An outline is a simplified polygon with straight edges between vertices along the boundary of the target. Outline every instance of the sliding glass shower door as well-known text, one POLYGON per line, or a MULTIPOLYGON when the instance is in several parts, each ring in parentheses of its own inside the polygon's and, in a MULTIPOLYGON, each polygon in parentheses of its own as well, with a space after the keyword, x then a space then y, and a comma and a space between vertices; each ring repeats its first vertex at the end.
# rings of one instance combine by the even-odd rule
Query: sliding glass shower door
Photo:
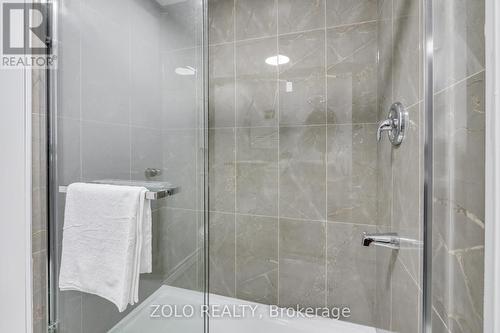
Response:
MULTIPOLYGON (((50 81, 49 94, 51 147, 50 268, 50 321, 58 332, 150 332, 170 329, 175 331, 187 323, 164 318, 148 321, 152 303, 171 304, 176 302, 165 295, 175 294, 176 287, 188 291, 192 306, 200 307, 204 303, 205 185, 204 115, 203 42, 204 7, 202 1, 144 0, 115 1, 111 0, 55 0, 54 49, 59 59, 58 69, 49 71, 50 81), (93 294, 76 291, 60 291, 58 285, 65 209, 66 186, 77 182, 146 186, 155 197, 152 203, 152 274, 141 274, 139 285, 139 303, 121 312, 109 301, 93 294)), ((203 332, 204 317, 198 316, 188 323, 191 332, 203 332)))
MULTIPOLYGON (((423 145, 424 93, 423 89, 424 1, 351 1, 339 0, 301 1, 209 0, 209 116, 210 248, 209 252, 210 292, 240 300, 307 311, 341 321, 329 321, 326 332, 365 331, 355 324, 376 328, 405 333, 418 332, 421 327, 423 273, 423 145)), ((313 319, 305 329, 302 322, 291 320, 285 315, 290 330, 301 327, 308 332, 323 332, 324 327, 313 319)), ((253 321, 261 331, 280 331, 271 318, 253 321)), ((224 320, 211 320, 212 331, 224 332, 224 320)), ((235 321, 235 327, 246 333, 244 322, 235 321)))

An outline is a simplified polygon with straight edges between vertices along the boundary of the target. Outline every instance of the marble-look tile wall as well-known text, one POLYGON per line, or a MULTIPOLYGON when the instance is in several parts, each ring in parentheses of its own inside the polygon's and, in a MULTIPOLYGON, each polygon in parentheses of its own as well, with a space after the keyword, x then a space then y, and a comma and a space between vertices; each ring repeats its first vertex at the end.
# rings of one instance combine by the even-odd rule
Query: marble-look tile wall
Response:
POLYGON ((435 116, 434 142, 435 158, 433 253, 433 332, 462 333, 482 332, 483 328, 484 257, 485 185, 485 55, 484 25, 485 1, 452 1, 438 0, 434 2, 435 74, 435 88, 434 92, 435 116))
POLYGON ((374 277, 376 255, 375 250, 360 247, 360 238, 363 231, 375 232, 377 223, 377 144, 375 138, 377 115, 377 0, 348 1, 340 0, 209 0, 209 55, 210 247, 210 292, 271 304, 327 306, 349 305, 352 311, 351 321, 375 326, 376 281, 374 277), (267 64, 266 59, 278 54, 287 56, 291 61, 277 66, 267 64))
POLYGON ((46 146, 47 142, 46 131, 46 120, 47 122, 45 103, 45 74, 43 70, 32 70, 32 129, 32 247, 33 313, 33 333, 43 333, 47 332, 47 226, 47 169, 46 146))
MULTIPOLYGON (((435 44, 434 71, 434 166, 433 271, 433 331, 438 332, 482 332, 482 316, 484 256, 484 19, 484 1, 456 1, 436 0, 434 4, 434 38, 435 44)), ((383 119, 391 102, 400 101, 408 105, 411 123, 409 135, 401 147, 394 150, 386 140, 379 146, 378 155, 379 230, 397 232, 404 237, 421 240, 422 207, 420 202, 422 186, 422 97, 420 78, 421 19, 420 1, 379 0, 379 44, 380 60, 378 72, 379 92, 379 119, 383 119)), ((387 250, 378 250, 377 299, 378 326, 401 332, 419 332, 422 252, 411 249, 403 249, 388 256, 387 250)))
MULTIPOLYGON (((423 147, 422 143, 423 95, 421 87, 422 83, 422 37, 421 28, 422 16, 421 11, 422 1, 408 0, 378 0, 378 48, 379 52, 378 81, 378 121, 386 119, 391 103, 400 102, 406 106, 409 116, 409 124, 404 142, 398 147, 394 147, 385 135, 377 147, 377 171, 378 215, 377 228, 379 232, 395 232, 401 237, 421 242, 422 238, 423 147)), ((378 327, 397 332, 420 332, 421 310, 422 250, 413 244, 406 242, 399 251, 380 248, 376 249, 377 274, 376 303, 377 323, 378 327)))

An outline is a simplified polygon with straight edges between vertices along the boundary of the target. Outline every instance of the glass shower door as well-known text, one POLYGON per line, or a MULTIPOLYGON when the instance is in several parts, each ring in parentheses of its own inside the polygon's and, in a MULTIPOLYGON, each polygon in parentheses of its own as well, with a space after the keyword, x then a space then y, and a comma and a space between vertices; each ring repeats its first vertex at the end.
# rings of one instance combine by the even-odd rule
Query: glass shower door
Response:
POLYGON ((202 1, 138 0, 61 0, 55 1, 54 44, 60 67, 50 72, 49 96, 51 148, 50 203, 50 322, 60 332, 123 332, 179 330, 202 333, 204 326, 203 316, 197 316, 188 321, 175 320, 163 315, 152 320, 152 303, 159 305, 184 304, 186 298, 193 307, 200 308, 204 304, 205 272, 205 149, 204 112, 203 39, 204 9, 202 1), (60 291, 58 285, 65 207, 65 186, 77 182, 146 186, 156 196, 152 202, 152 274, 141 274, 139 285, 139 303, 121 312, 110 302, 98 296, 77 291, 60 291))
MULTIPOLYGON (((249 302, 271 306, 288 307, 305 312, 309 306, 321 316, 342 320, 325 323, 331 332, 360 329, 356 324, 398 332, 417 332, 421 329, 423 264, 423 116, 424 112, 423 71, 423 39, 424 1, 347 1, 343 0, 301 1, 209 0, 209 180, 210 186, 209 255, 211 303, 224 302, 223 296, 231 298, 230 304, 249 302), (403 141, 398 145, 391 142, 387 134, 403 124, 388 113, 395 102, 402 103, 405 121, 403 141)), ((211 320, 212 332, 224 332, 232 322, 243 333, 247 327, 263 331, 277 331, 276 321, 251 318, 246 322, 227 319, 211 320)), ((303 322, 291 320, 287 324, 313 332, 322 332, 321 324, 313 320, 304 329, 303 322)))

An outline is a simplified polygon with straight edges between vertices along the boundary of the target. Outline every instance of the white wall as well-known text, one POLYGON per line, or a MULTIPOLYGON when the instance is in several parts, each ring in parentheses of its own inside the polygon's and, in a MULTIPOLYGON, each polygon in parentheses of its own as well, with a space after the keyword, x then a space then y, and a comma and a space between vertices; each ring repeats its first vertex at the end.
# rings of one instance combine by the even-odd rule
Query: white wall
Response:
POLYGON ((31 110, 25 107, 25 79, 25 71, 16 69, 0 71, 0 215, 0 332, 31 332, 31 236, 31 214, 30 210, 31 200, 31 163, 30 159, 31 145, 30 135, 31 115, 31 110))

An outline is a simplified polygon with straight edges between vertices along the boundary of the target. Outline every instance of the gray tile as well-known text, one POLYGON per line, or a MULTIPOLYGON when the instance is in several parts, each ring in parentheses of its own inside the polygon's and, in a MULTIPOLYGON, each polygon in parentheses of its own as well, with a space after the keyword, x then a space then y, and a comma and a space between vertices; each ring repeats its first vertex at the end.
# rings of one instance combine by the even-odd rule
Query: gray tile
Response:
POLYGON ((233 127, 235 124, 235 72, 234 43, 221 45, 210 46, 209 50, 210 54, 209 61, 209 111, 209 127, 233 127))
POLYGON ((46 300, 47 290, 42 290, 38 291, 33 291, 33 321, 32 325, 33 329, 33 333, 47 333, 47 322, 48 324, 47 315, 47 311, 46 300))
POLYGON ((168 203, 169 207, 190 209, 196 209, 197 205, 197 193, 198 189, 196 168, 198 144, 196 134, 196 130, 186 129, 188 130, 165 130, 162 134, 162 151, 163 161, 162 165, 163 171, 162 179, 180 187, 180 192, 168 199, 168 203))
POLYGON ((421 315, 420 306, 421 292, 415 283, 402 265, 398 262, 395 266, 393 277, 392 298, 392 302, 394 305, 392 308, 392 324, 391 331, 402 332, 415 333, 419 332, 419 326, 421 315))
POLYGON ((422 47, 422 40, 420 30, 420 24, 418 12, 419 7, 417 1, 411 1, 408 9, 409 15, 394 19, 394 39, 393 43, 394 47, 393 68, 393 75, 394 101, 399 101, 408 107, 420 101, 422 97, 421 92, 422 73, 421 64, 422 55, 421 51, 422 47))
POLYGON ((325 0, 278 0, 278 10, 279 34, 302 31, 323 28, 325 25, 325 0))
MULTIPOLYGON (((190 266, 177 278, 171 283, 168 284, 170 285, 179 288, 181 288, 191 290, 196 290, 198 289, 197 284, 197 277, 198 279, 197 272, 197 267, 196 262, 190 266)), ((200 298, 199 303, 200 301, 200 306, 204 300, 200 298)))
POLYGON ((325 32, 322 30, 283 36, 280 36, 278 42, 279 54, 284 55, 290 58, 290 62, 279 66, 280 90, 280 124, 285 125, 314 124, 324 124, 326 121, 326 91, 325 68, 325 32))
POLYGON ((111 24, 126 26, 131 16, 131 7, 129 3, 125 3, 120 0, 110 0, 105 2, 97 0, 90 0, 86 1, 81 1, 81 9, 82 13, 86 18, 90 18, 94 15, 99 15, 103 18, 107 19, 111 24))
POLYGON ((432 332, 437 333, 448 333, 450 332, 449 328, 445 325, 444 321, 433 311, 432 315, 432 332))
POLYGON ((121 19, 118 15, 119 11, 127 11, 125 6, 120 6, 116 3, 121 9, 114 13, 107 7, 112 4, 93 4, 97 7, 91 7, 90 2, 86 7, 85 13, 82 17, 82 28, 87 32, 82 35, 82 63, 81 67, 82 79, 82 93, 81 97, 82 107, 82 116, 84 120, 90 120, 124 124, 129 123, 130 116, 129 97, 131 90, 130 73, 130 57, 128 43, 123 43, 123 26, 118 24, 116 20, 126 24, 126 16, 121 19), (96 54, 101 55, 96 58, 96 54))
POLYGON ((161 51, 169 51, 195 47, 201 30, 198 25, 199 20, 198 13, 201 3, 189 0, 172 4, 164 7, 161 17, 161 51))
POLYGON ((474 332, 482 330, 482 319, 483 315, 482 302, 484 290, 483 282, 484 268, 484 152, 485 129, 484 74, 481 73, 435 95, 435 105, 441 112, 435 114, 435 127, 441 129, 435 135, 434 141, 435 157, 435 198, 434 213, 435 227, 433 231, 434 250, 433 275, 433 304, 436 310, 436 317, 441 318, 450 330, 461 332, 474 332))
POLYGON ((162 54, 162 63, 163 67, 162 80, 162 128, 166 129, 193 128, 197 128, 198 124, 196 119, 199 105, 197 98, 198 72, 200 69, 198 63, 197 53, 195 48, 174 51, 162 54), (191 71, 193 75, 180 75, 178 71, 191 71))
POLYGON ((278 89, 277 80, 274 78, 255 79, 237 78, 236 87, 236 99, 237 125, 245 127, 270 126, 275 126, 278 122, 278 89))
POLYGON ((360 243, 361 236, 364 231, 370 233, 375 232, 375 227, 363 226, 358 226, 350 224, 332 223, 327 223, 327 286, 328 294, 327 303, 330 308, 335 307, 348 306, 351 312, 351 316, 348 320, 352 322, 369 326, 374 326, 375 319, 376 293, 376 280, 373 273, 376 269, 376 249, 363 247, 360 243))
MULTIPOLYGON (((143 1, 128 1, 128 5, 130 8, 130 19, 129 23, 130 27, 131 41, 132 45, 141 44, 139 45, 149 44, 149 46, 154 46, 158 49, 155 51, 159 52, 159 41, 161 37, 161 15, 162 11, 161 8, 157 2, 143 1)), ((147 53, 148 49, 143 49, 143 54, 147 53)), ((148 56, 158 56, 156 55, 148 54, 148 56)))
POLYGON ((83 293, 82 296, 82 332, 87 333, 104 333, 109 330, 124 317, 129 313, 132 308, 130 307, 125 311, 121 313, 119 312, 114 304, 107 300, 93 294, 83 293))
POLYGON ((393 13, 392 12, 393 4, 393 0, 378 0, 377 3, 377 9, 378 17, 377 15, 378 20, 392 20, 393 13))
POLYGON ((325 306, 326 294, 325 276, 326 272, 326 262, 325 258, 326 250, 326 229, 325 222, 301 221, 298 220, 280 219, 279 226, 279 306, 311 306, 316 307, 325 306))
MULTIPOLYGON (((139 286, 139 298, 140 302, 146 299, 147 298, 162 286, 163 282, 163 281, 160 276, 156 276, 152 274, 143 274, 145 275, 141 276, 141 280, 139 286)), ((133 307, 137 306, 139 305, 133 305, 135 306, 133 307)), ((139 304, 141 303, 136 303, 139 304)))
POLYGON ((241 128, 236 130, 237 149, 236 152, 236 212, 239 213, 272 216, 278 216, 278 128, 241 128))
MULTIPOLYGON (((423 208, 422 204, 423 192, 423 158, 422 154, 420 118, 423 111, 420 104, 408 109, 410 123, 403 144, 394 150, 393 161, 393 189, 392 230, 398 233, 401 237, 419 241, 423 241, 423 225, 422 216, 423 208)), ((420 263, 422 259, 422 251, 411 246, 402 245, 399 255, 400 260, 404 263, 412 277, 416 281, 420 284, 422 276, 420 263)))
POLYGON ((326 202, 326 126, 309 126, 305 127, 280 127, 280 184, 279 213, 281 217, 320 220, 325 220, 326 202))
POLYGON ((410 16, 417 16, 419 13, 419 6, 421 3, 409 0, 393 0, 393 18, 397 19, 398 18, 410 16))
POLYGON ((159 242, 160 258, 164 273, 166 278, 178 271, 187 259, 196 254, 198 230, 197 229, 197 213, 194 211, 164 207, 160 209, 159 216, 159 229, 160 235, 159 242))
MULTIPOLYGON (((392 308, 392 278, 396 262, 397 262, 397 252, 393 250, 380 247, 376 249, 376 267, 375 271, 376 277, 376 296, 375 317, 373 325, 374 326, 390 331, 391 324, 392 308)), ((378 228, 377 232, 385 232, 388 230, 384 228, 378 228)))
POLYGON ((47 187, 41 187, 32 191, 32 232, 35 233, 46 230, 48 226, 47 221, 47 209, 48 205, 47 200, 47 187))
POLYGON ((70 184, 80 180, 81 176, 81 127, 82 123, 78 120, 66 118, 58 118, 58 140, 57 144, 58 152, 58 161, 57 159, 58 166, 59 178, 58 180, 60 184, 70 184))
POLYGON ((433 11, 434 31, 435 73, 434 78, 435 81, 434 88, 436 92, 448 87, 452 84, 484 69, 485 53, 484 25, 485 19, 485 1, 455 1, 451 3, 444 0, 438 0, 433 3, 434 7, 433 11))
POLYGON ((46 88, 47 82, 45 70, 41 69, 31 69, 31 92, 32 106, 31 110, 32 114, 43 115, 47 115, 46 88))
POLYGON ((328 123, 369 123, 377 121, 377 23, 372 23, 363 24, 331 29, 327 29, 327 64, 328 86, 328 123))
POLYGON ((433 304, 436 311, 436 315, 442 318, 447 327, 454 332, 467 332, 469 333, 482 331, 483 305, 483 296, 484 247, 469 248, 452 251, 448 251, 445 241, 439 236, 433 237, 437 244, 434 248, 433 275, 433 304))
POLYGON ((264 61, 268 58, 277 55, 277 43, 276 38, 264 38, 266 39, 253 40, 236 43, 236 111, 237 117, 236 122, 238 126, 252 127, 253 126, 272 126, 277 124, 278 117, 277 113, 278 93, 278 67, 270 65, 264 61))
POLYGON ((32 255, 32 263, 33 275, 32 279, 33 283, 33 293, 32 297, 33 305, 32 309, 33 311, 33 331, 39 333, 46 332, 47 314, 47 297, 48 293, 47 288, 47 251, 41 251, 32 255))
POLYGON ((393 160, 393 153, 392 144, 387 140, 385 139, 377 144, 377 163, 376 167, 377 187, 377 226, 390 226, 392 217, 393 187, 393 170, 392 166, 393 160))
POLYGON ((42 251, 46 251, 47 249, 47 231, 45 230, 39 230, 41 231, 33 232, 32 235, 32 253, 36 253, 42 251))
POLYGON ((434 144, 435 156, 435 197, 436 203, 434 207, 437 229, 445 238, 452 240, 448 245, 452 250, 477 246, 484 244, 484 172, 485 154, 484 145, 485 135, 484 128, 485 124, 484 101, 484 74, 481 73, 455 86, 440 93, 435 96, 435 106, 442 111, 434 115, 435 127, 442 129, 435 134, 434 144), (453 175, 448 173, 453 169, 453 175))
MULTIPOLYGON (((435 96, 435 103, 447 117, 438 121, 444 126, 443 121, 448 123, 450 134, 443 142, 448 149, 452 149, 453 154, 449 158, 449 164, 453 165, 454 174, 451 180, 454 184, 450 185, 454 187, 454 198, 455 204, 464 209, 469 213, 484 221, 484 187, 485 139, 485 80, 484 71, 455 86, 435 96)), ((444 159, 441 155, 438 159, 444 159)))
POLYGON ((43 333, 47 332, 47 321, 43 319, 44 320, 36 319, 35 319, 34 318, 32 328, 33 326, 33 333, 43 333))
POLYGON ((163 164, 162 157, 162 134, 160 130, 138 127, 131 127, 131 161, 132 179, 137 180, 146 180, 145 171, 148 168, 153 168, 162 169, 163 164))
POLYGON ((327 175, 328 197, 328 220, 331 221, 367 224, 377 224, 377 190, 376 171, 377 165, 376 124, 357 125, 328 125, 328 170, 327 175))
MULTIPOLYGON (((32 278, 33 284, 33 292, 41 291, 43 292, 47 292, 47 282, 48 274, 47 276, 48 262, 48 258, 47 251, 42 251, 32 254, 32 262, 33 274, 32 278)), ((43 293, 38 295, 37 303, 40 307, 44 307, 46 295, 45 296, 43 293)), ((43 308, 41 311, 45 311, 43 308)))
POLYGON ((152 274, 156 276, 164 276, 164 272, 162 258, 161 247, 161 233, 162 223, 161 216, 162 218, 161 211, 162 207, 158 208, 152 209, 152 274))
POLYGON ((277 34, 277 0, 235 0, 236 28, 236 40, 241 40, 251 38, 262 37, 277 34))
POLYGON ((432 263, 432 302, 434 311, 436 316, 443 320, 445 325, 449 325, 448 314, 448 306, 449 292, 447 286, 450 281, 449 274, 450 263, 453 262, 450 258, 446 244, 442 234, 438 231, 433 230, 432 241, 433 262, 432 263))
POLYGON ((85 121, 82 125, 82 168, 84 181, 100 179, 130 179, 130 165, 131 161, 130 152, 130 135, 128 126, 106 124, 102 123, 85 121))
POLYGON ((161 101, 162 87, 161 82, 162 78, 161 73, 161 60, 159 48, 158 44, 149 43, 142 40, 132 40, 134 46, 131 52, 131 91, 130 95, 131 117, 130 121, 132 125, 152 128, 161 128, 162 111, 161 106, 161 101))
POLYGON ((61 332, 66 333, 82 333, 82 295, 80 292, 72 291, 63 291, 59 294, 60 308, 60 324, 59 328, 61 332))
POLYGON ((68 118, 78 119, 80 117, 81 97, 81 81, 82 77, 81 68, 81 32, 82 26, 81 15, 81 0, 70 0, 60 4, 62 10, 66 15, 60 15, 59 30, 59 37, 60 42, 58 50, 58 70, 59 74, 58 81, 58 116, 68 118))
POLYGON ((457 278, 454 304, 457 311, 464 311, 463 313, 459 313, 458 318, 463 318, 459 324, 467 332, 481 332, 483 329, 483 311, 484 289, 484 249, 479 249, 471 251, 460 252, 456 254, 459 270, 455 275, 457 278), (464 304, 463 310, 459 304, 464 304))
POLYGON ((33 184, 32 182, 33 189, 46 188, 47 184, 47 133, 46 128, 47 120, 46 116, 42 114, 32 114, 31 119, 32 117, 32 156, 31 167, 32 165, 33 184))
MULTIPOLYGON (((392 20, 381 20, 377 22, 377 46, 379 54, 378 58, 377 71, 378 108, 377 120, 380 121, 386 118, 391 105, 394 101, 393 96, 393 49, 393 24, 392 20)), ((392 0, 384 2, 389 2, 392 10, 392 0)))
POLYGON ((352 0, 348 1, 342 0, 326 0, 326 18, 328 27, 363 22, 377 19, 377 0, 352 0))
POLYGON ((235 157, 235 129, 216 129, 209 131, 209 165, 210 211, 234 212, 235 208, 235 185, 236 179, 235 174, 236 170, 235 157))
POLYGON ((235 286, 235 245, 235 214, 210 213, 209 228, 209 266, 210 292, 216 294, 233 297, 236 295, 235 286))
POLYGON ((268 304, 277 304, 278 260, 278 219, 274 218, 237 215, 236 222, 236 294, 238 298, 268 304))
POLYGON ((234 4, 235 0, 208 0, 209 21, 208 24, 209 43, 212 44, 234 41, 234 4))

